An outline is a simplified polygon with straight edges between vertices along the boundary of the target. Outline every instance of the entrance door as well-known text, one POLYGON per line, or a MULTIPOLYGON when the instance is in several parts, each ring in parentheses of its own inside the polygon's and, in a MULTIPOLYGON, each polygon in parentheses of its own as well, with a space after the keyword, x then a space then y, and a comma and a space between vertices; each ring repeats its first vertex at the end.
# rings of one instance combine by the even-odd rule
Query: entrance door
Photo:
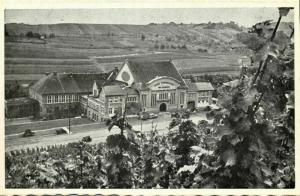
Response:
POLYGON ((195 101, 190 101, 187 103, 187 107, 190 111, 194 111, 195 109, 195 101))
POLYGON ((159 108, 159 111, 162 112, 166 112, 167 107, 165 103, 162 103, 159 108))

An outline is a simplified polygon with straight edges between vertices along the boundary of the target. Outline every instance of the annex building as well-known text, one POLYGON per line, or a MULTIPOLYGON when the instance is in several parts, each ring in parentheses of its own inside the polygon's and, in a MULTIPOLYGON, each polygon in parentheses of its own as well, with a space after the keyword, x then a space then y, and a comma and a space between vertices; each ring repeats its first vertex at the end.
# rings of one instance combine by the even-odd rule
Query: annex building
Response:
POLYGON ((85 111, 88 118, 97 121, 101 121, 114 115, 119 112, 123 112, 126 109, 127 114, 136 114, 141 111, 160 112, 173 111, 189 107, 191 108, 204 107, 211 104, 212 91, 214 90, 210 83, 193 83, 189 80, 184 80, 181 76, 174 64, 170 61, 133 61, 125 60, 125 61, 120 69, 114 77, 114 81, 111 81, 102 86, 95 81, 93 85, 92 95, 83 96, 81 100, 81 104, 85 111))
POLYGON ((106 81, 106 80, 110 73, 60 73, 52 72, 54 73, 47 74, 33 85, 29 87, 29 94, 30 98, 38 101, 39 105, 39 116, 44 117, 51 119, 73 117, 81 114, 80 102, 81 96, 92 94, 93 84, 95 81, 99 84, 101 84, 106 81))

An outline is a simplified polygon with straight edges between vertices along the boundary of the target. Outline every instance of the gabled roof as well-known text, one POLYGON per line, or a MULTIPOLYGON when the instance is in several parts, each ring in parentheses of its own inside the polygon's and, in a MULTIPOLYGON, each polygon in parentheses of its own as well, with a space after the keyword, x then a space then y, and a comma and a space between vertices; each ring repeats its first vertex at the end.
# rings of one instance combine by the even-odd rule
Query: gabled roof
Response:
POLYGON ((131 72, 132 73, 135 80, 135 83, 141 83, 144 85, 151 80, 158 76, 164 76, 171 77, 179 81, 181 87, 186 87, 185 83, 182 78, 174 64, 170 61, 139 61, 135 60, 135 61, 128 60, 127 63, 131 72))
POLYGON ((201 91, 206 91, 210 90, 210 91, 214 90, 213 85, 212 87, 211 83, 207 82, 199 82, 195 83, 189 83, 188 87, 188 91, 190 92, 201 91))
POLYGON ((112 85, 110 86, 104 86, 102 89, 102 90, 105 94, 105 96, 116 96, 121 95, 119 96, 123 95, 121 96, 127 95, 128 92, 128 95, 138 95, 138 93, 135 89, 131 88, 128 88, 122 89, 121 85, 112 85))
POLYGON ((92 89, 94 81, 97 81, 97 84, 103 84, 107 77, 107 73, 52 73, 42 78, 29 88, 40 94, 49 94, 70 93, 87 93, 92 92, 92 89))

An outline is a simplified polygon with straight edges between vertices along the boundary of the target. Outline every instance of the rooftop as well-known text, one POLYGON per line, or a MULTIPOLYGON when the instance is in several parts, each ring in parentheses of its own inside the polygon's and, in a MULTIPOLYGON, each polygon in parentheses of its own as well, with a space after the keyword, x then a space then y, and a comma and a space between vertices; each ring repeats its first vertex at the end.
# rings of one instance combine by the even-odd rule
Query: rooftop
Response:
POLYGON ((179 81, 182 87, 186 87, 185 83, 182 78, 180 74, 174 64, 170 60, 166 61, 136 61, 138 60, 133 61, 129 60, 128 63, 129 68, 135 79, 135 83, 141 83, 144 85, 148 82, 157 77, 158 76, 164 76, 171 77, 179 81))
POLYGON ((194 83, 190 83, 188 86, 188 91, 210 91, 214 90, 213 85, 212 87, 211 83, 207 82, 198 82, 194 83))
POLYGON ((22 98, 18 98, 8 99, 6 101, 6 105, 10 106, 14 105, 18 105, 31 104, 38 103, 37 101, 31 98, 27 97, 20 97, 22 98))
POLYGON ((104 86, 103 89, 102 89, 106 96, 116 96, 121 95, 123 96, 127 94, 130 95, 138 95, 138 93, 135 89, 131 88, 126 88, 122 89, 121 85, 112 85, 110 86, 104 86))
POLYGON ((36 91, 37 93, 42 94, 49 94, 70 93, 85 93, 92 92, 92 89, 94 81, 97 81, 97 84, 103 84, 108 76, 108 73, 58 73, 54 72, 42 78, 38 81, 32 86, 30 88, 36 91))

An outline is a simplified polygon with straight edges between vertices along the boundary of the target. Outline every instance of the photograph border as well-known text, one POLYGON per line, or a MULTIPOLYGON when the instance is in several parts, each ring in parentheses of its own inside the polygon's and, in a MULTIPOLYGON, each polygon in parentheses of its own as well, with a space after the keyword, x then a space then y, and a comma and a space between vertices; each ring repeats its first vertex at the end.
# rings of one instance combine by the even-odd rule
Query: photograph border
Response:
POLYGON ((45 194, 49 195, 60 194, 98 194, 107 195, 111 194, 124 195, 230 195, 288 195, 300 195, 300 175, 299 164, 300 156, 299 149, 300 151, 299 141, 300 137, 298 128, 300 123, 299 112, 297 108, 298 103, 300 79, 299 70, 299 42, 299 0, 281 0, 269 1, 249 0, 239 1, 225 0, 221 1, 197 0, 165 0, 161 1, 157 0, 148 1, 142 0, 131 1, 127 0, 115 0, 111 1, 107 0, 62 0, 8 0, 0 3, 1 7, 1 38, 1 53, 2 63, 0 73, 3 79, 1 81, 1 108, 0 114, 1 122, 1 132, 0 137, 1 141, 0 150, 1 157, 0 164, 0 195, 24 195, 33 194, 38 195, 45 194), (295 111, 296 109, 295 118, 295 189, 5 189, 5 147, 4 102, 4 27, 4 13, 5 9, 61 9, 65 8, 70 9, 79 9, 122 8, 208 8, 216 8, 218 7, 223 8, 268 7, 294 7, 294 19, 295 31, 294 35, 295 51, 295 111))

